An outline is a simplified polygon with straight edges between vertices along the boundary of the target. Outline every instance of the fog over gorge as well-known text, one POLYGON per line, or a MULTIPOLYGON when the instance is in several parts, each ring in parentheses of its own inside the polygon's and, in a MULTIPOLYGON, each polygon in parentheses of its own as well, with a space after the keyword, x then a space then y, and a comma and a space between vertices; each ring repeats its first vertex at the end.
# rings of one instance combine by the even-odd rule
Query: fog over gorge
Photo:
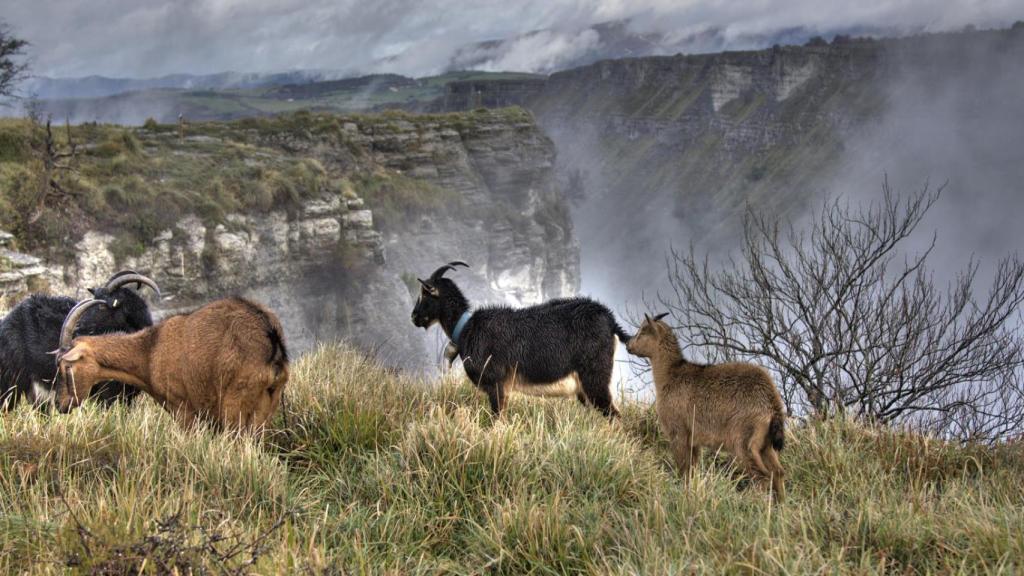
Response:
MULTIPOLYGON (((564 167, 584 172, 586 198, 573 209, 582 249, 583 290, 612 302, 656 302, 656 293, 668 291, 665 261, 671 248, 712 254, 712 263, 739 247, 740 221, 748 208, 758 213, 774 213, 801 228, 827 199, 859 206, 881 201, 884 180, 899 194, 943 187, 942 196, 904 248, 911 252, 926 248, 935 232, 939 238, 930 263, 938 279, 949 280, 974 257, 980 263, 979 286, 983 291, 996 261, 1024 249, 1018 222, 1024 211, 1024 169, 1019 142, 1024 106, 1024 42, 1004 36, 980 36, 969 41, 955 35, 926 38, 889 47, 868 75, 853 80, 834 77, 821 81, 843 86, 831 92, 841 105, 829 108, 812 98, 805 105, 820 108, 814 121, 828 124, 828 137, 816 143, 799 142, 756 144, 717 156, 701 155, 706 139, 731 130, 772 131, 787 122, 777 114, 720 129, 710 112, 696 134, 672 135, 672 123, 638 114, 628 121, 613 123, 598 115, 575 123, 554 118, 555 113, 541 112, 542 125, 550 126, 564 167), (748 172, 765 150, 784 150, 770 162, 783 163, 817 145, 830 149, 819 161, 801 166, 799 174, 756 180, 747 173, 738 185, 699 178, 713 167, 691 166, 661 180, 645 174, 697 157, 697 163, 711 157, 725 163, 732 174, 748 172), (647 149, 635 175, 622 175, 623 163, 599 144, 612 133, 624 138, 624 148, 647 149), (854 109, 864 98, 872 103, 866 108, 854 109), (724 198, 721 188, 731 189, 724 198)), ((650 91, 650 80, 641 89, 650 91)))

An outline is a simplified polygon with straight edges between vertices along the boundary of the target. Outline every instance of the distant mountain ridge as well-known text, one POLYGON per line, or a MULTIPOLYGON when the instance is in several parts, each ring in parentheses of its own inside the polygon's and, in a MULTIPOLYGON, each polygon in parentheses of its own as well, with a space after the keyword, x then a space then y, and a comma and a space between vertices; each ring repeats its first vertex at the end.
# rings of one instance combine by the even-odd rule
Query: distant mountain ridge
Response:
POLYGON ((40 76, 29 79, 22 88, 24 92, 40 99, 97 98, 138 91, 161 89, 200 90, 215 90, 244 89, 335 80, 346 76, 342 71, 316 70, 296 70, 282 73, 252 73, 226 72, 204 75, 174 74, 150 78, 116 78, 96 75, 74 78, 55 78, 40 76))
POLYGON ((865 36, 876 37, 893 36, 920 31, 887 29, 874 27, 854 26, 825 30, 811 29, 803 26, 780 28, 767 33, 728 34, 726 28, 714 27, 678 36, 664 32, 645 31, 628 19, 600 23, 582 28, 546 29, 533 31, 511 37, 472 44, 458 49, 449 60, 448 70, 482 70, 486 71, 519 70, 547 74, 588 65, 602 60, 676 54, 697 54, 737 50, 762 49, 777 44, 802 44, 816 36, 865 36), (550 51, 550 57, 543 57, 544 51, 550 51), (533 67, 523 65, 532 60, 533 67))
MULTIPOLYGON (((442 73, 472 70, 495 72, 514 70, 530 73, 547 74, 591 64, 600 60, 682 53, 708 53, 729 50, 764 48, 777 44, 801 44, 816 35, 881 36, 912 32, 863 27, 852 27, 823 31, 800 27, 781 28, 768 33, 758 34, 727 35, 724 28, 710 28, 678 37, 661 32, 649 32, 638 29, 631 20, 626 19, 606 22, 584 27, 536 30, 514 36, 469 44, 456 49, 443 69, 442 73)), ((396 74, 377 74, 370 70, 360 71, 337 69, 300 69, 282 72, 254 73, 228 71, 209 74, 182 73, 143 78, 94 75, 79 77, 57 77, 37 76, 27 81, 22 88, 26 94, 45 100, 97 98, 150 90, 241 90, 385 76, 400 76, 396 74)), ((399 56, 378 61, 374 69, 389 70, 400 60, 399 56)))

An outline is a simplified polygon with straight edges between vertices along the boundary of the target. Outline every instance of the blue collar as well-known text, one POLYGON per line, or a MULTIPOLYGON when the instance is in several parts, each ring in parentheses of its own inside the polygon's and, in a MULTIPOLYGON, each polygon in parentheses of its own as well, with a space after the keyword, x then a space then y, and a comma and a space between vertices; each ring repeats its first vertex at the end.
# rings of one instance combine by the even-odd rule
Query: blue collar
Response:
POLYGON ((451 336, 451 340, 457 347, 459 339, 464 328, 471 316, 471 314, 467 309, 461 316, 454 328, 451 336))

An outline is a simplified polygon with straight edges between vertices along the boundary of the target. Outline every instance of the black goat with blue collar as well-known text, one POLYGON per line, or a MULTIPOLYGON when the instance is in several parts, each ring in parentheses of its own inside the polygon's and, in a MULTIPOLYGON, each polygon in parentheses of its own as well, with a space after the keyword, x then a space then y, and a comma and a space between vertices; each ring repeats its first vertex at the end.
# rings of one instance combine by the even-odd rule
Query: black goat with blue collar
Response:
POLYGON ((443 274, 467 263, 456 261, 441 267, 426 280, 420 279, 421 293, 412 314, 413 325, 426 329, 437 322, 452 341, 455 353, 462 359, 465 370, 471 381, 488 395, 492 411, 497 415, 503 410, 512 391, 543 396, 576 396, 580 402, 592 405, 610 417, 619 415, 611 395, 611 379, 617 339, 626 342, 630 336, 619 326, 610 310, 602 304, 583 297, 555 299, 539 305, 517 309, 502 306, 486 307, 470 312, 469 302, 455 283, 443 274))

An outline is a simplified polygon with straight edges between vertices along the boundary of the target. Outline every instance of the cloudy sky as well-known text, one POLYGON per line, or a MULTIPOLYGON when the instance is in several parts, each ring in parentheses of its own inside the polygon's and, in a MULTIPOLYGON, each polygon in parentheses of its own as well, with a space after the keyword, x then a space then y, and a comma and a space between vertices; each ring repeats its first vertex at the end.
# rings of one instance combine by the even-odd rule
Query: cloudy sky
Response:
POLYGON ((443 70, 457 50, 480 41, 509 38, 538 29, 549 32, 516 43, 490 66, 544 71, 593 47, 596 40, 588 25, 629 18, 638 32, 657 32, 678 40, 714 28, 728 42, 796 27, 825 32, 854 28, 934 31, 955 29, 971 23, 980 27, 1003 26, 1024 17, 1024 4, 1019 0, 674 0, 510 0, 469 2, 457 0, 6 0, 0 17, 32 45, 34 73, 49 76, 99 75, 145 77, 174 73, 267 72, 301 69, 327 69, 351 72, 389 71, 419 76, 443 70))

